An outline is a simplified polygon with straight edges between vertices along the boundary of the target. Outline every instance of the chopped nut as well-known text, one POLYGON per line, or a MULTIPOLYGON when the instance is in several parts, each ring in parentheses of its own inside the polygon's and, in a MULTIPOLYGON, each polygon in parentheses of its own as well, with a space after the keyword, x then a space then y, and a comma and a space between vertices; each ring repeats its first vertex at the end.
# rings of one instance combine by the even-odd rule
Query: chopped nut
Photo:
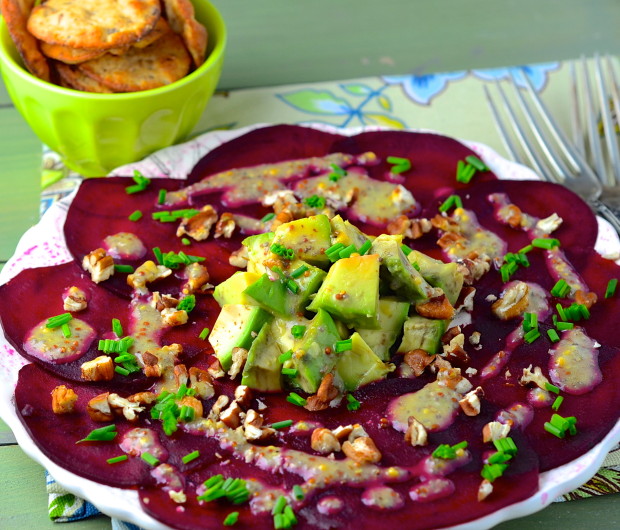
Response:
POLYGON ((114 375, 114 364, 111 357, 104 355, 86 362, 81 365, 81 378, 88 381, 108 381, 113 379, 114 375))
POLYGON ((462 333, 461 331, 461 327, 457 325, 457 326, 450 327, 441 337, 441 343, 445 345, 450 343, 450 341, 462 333))
POLYGON ((55 414, 66 414, 74 412, 75 406, 78 396, 73 389, 69 388, 64 385, 59 385, 54 388, 51 393, 52 399, 52 409, 55 414))
POLYGON ((214 236, 216 238, 222 237, 227 238, 231 237, 235 229, 236 225, 234 217, 232 213, 223 213, 218 221, 216 225, 214 236))
POLYGON ((68 290, 64 299, 63 300, 63 310, 73 312, 78 312, 86 309, 87 305, 87 301, 85 293, 82 290, 75 286, 71 286, 68 290))
POLYGON ((482 387, 478 386, 477 388, 467 393, 459 402, 460 407, 467 416, 475 416, 479 414, 481 409, 480 396, 483 396, 484 394, 482 387))
POLYGON ((480 484, 477 495, 477 500, 480 502, 487 498, 491 494, 493 490, 493 486, 491 482, 486 479, 483 479, 480 484))
POLYGON ((252 391, 248 386, 244 385, 240 385, 236 387, 234 394, 235 399, 241 407, 245 408, 249 408, 252 398, 252 391))
POLYGON ((229 401, 228 396, 224 395, 220 395, 214 403, 210 412, 208 418, 214 421, 218 421, 221 411, 228 405, 229 401))
POLYGON ((228 372, 229 376, 233 379, 241 372, 246 361, 248 354, 248 350, 240 347, 235 347, 232 351, 232 364, 228 372))
POLYGON ((158 357, 147 351, 142 354, 142 361, 144 365, 144 372, 147 377, 161 377, 161 368, 158 363, 159 360, 158 357))
POLYGON ((477 331, 473 331, 475 332, 472 332, 469 338, 469 343, 472 345, 476 346, 480 344, 481 333, 477 331))
POLYGON ((263 427, 263 417, 252 409, 248 410, 243 426, 245 439, 249 441, 263 441, 275 436, 276 430, 269 427, 263 427))
POLYGON ((499 318, 503 320, 507 320, 521 316, 527 309, 529 302, 529 286, 524 282, 520 281, 516 281, 509 286, 502 294, 499 300, 493 303, 492 308, 493 313, 499 318))
POLYGON ((337 388, 333 384, 334 377, 332 373, 327 373, 323 378, 319 387, 317 391, 317 398, 321 401, 328 403, 337 397, 339 393, 337 388))
POLYGON ((435 358, 435 356, 428 353, 424 350, 420 349, 415 349, 417 350, 412 350, 404 354, 404 362, 413 370, 413 374, 417 377, 421 376, 427 366, 431 364, 435 358))
POLYGON ((501 423, 496 421, 493 421, 486 424, 483 428, 482 434, 484 443, 488 443, 493 441, 507 437, 511 429, 510 425, 501 423))
POLYGON ((423 424, 418 421, 412 415, 408 419, 408 428, 406 432, 404 437, 405 441, 409 443, 413 446, 424 446, 428 444, 428 439, 427 432, 423 424))
POLYGON ((523 369, 523 374, 519 382, 523 387, 529 383, 533 383, 543 390, 546 390, 546 385, 550 382, 542 372, 540 367, 535 367, 532 373, 532 367, 531 363, 528 367, 523 369))
POLYGON ((179 300, 171 296, 166 294, 162 295, 157 291, 152 293, 152 297, 150 303, 151 306, 161 312, 163 310, 167 308, 176 308, 179 302, 179 300))
POLYGON ((168 494, 170 498, 174 502, 178 504, 182 504, 186 502, 188 500, 184 491, 168 490, 168 494))
POLYGON ((453 248, 464 248, 465 237, 455 232, 445 232, 437 241, 437 245, 444 250, 447 250, 453 248))
POLYGON ((187 385, 188 381, 188 372, 186 367, 183 363, 178 365, 174 366, 173 371, 175 383, 176 388, 178 389, 183 385, 187 385))
POLYGON ((363 464, 373 464, 381 461, 382 455, 371 438, 367 436, 363 436, 355 439, 353 442, 345 441, 342 445, 342 450, 346 456, 358 463, 363 464))
POLYGON ((184 310, 178 310, 174 308, 167 308, 161 311, 162 325, 172 327, 182 325, 187 323, 188 319, 188 313, 184 310))
POLYGON ((339 441, 341 441, 349 437, 349 435, 353 432, 354 426, 352 425, 348 425, 346 426, 340 426, 335 429, 332 430, 332 432, 336 437, 339 441))
POLYGON ((190 382, 189 387, 196 391, 196 396, 205 399, 212 397, 214 394, 214 389, 211 376, 208 371, 200 369, 196 367, 189 367, 189 380, 190 382))
POLYGON ((241 425, 241 414, 243 412, 237 401, 233 401, 220 415, 220 420, 224 423, 230 428, 235 429, 241 425))
POLYGON ((465 340, 464 333, 459 333, 452 338, 449 343, 443 345, 443 350, 445 357, 450 363, 463 365, 464 364, 468 364, 470 360, 469 356, 463 348, 465 340))
POLYGON ((502 208, 502 216, 508 224, 510 226, 513 228, 520 228, 523 217, 522 210, 514 204, 510 204, 502 208))
POLYGON ((148 260, 141 265, 131 274, 127 275, 127 284, 134 289, 143 294, 147 292, 146 284, 168 277, 172 272, 172 270, 162 265, 155 264, 152 260, 148 260))
POLYGON ((409 237, 412 239, 418 239, 431 230, 432 226, 431 222, 428 219, 422 218, 418 219, 412 219, 411 222, 410 228, 407 235, 409 237))
POLYGON ((550 234, 556 230, 563 223, 563 219, 555 213, 554 213, 544 219, 540 219, 536 224, 536 229, 544 234, 550 234))
POLYGON ((90 400, 87 405, 87 412, 93 421, 101 422, 105 422, 113 420, 114 416, 108 400, 109 393, 108 392, 100 394, 90 400))
POLYGON ((129 421, 135 421, 137 418, 137 413, 141 412, 145 409, 138 404, 121 397, 118 394, 112 393, 108 395, 108 401, 113 410, 120 413, 129 421))
POLYGON ((581 290, 577 290, 575 293, 575 303, 585 305, 589 309, 596 303, 597 299, 597 295, 593 292, 585 292, 581 290))
POLYGON ((328 454, 334 452, 340 451, 340 444, 336 436, 329 429, 323 428, 317 428, 313 430, 311 437, 311 445, 312 449, 322 454, 328 454))
POLYGON ((351 442, 360 437, 368 437, 368 434, 363 427, 359 424, 354 424, 351 431, 348 435, 348 441, 351 442))
POLYGON ((486 254, 475 259, 464 258, 457 261, 458 272, 462 274, 464 278, 464 283, 469 286, 481 278, 484 274, 490 270, 491 263, 490 259, 486 254))
POLYGON ((304 407, 306 410, 313 411, 319 411, 327 409, 329 406, 329 402, 322 401, 317 395, 312 395, 307 398, 304 407))
POLYGON ((476 288, 467 285, 462 287, 459 296, 455 305, 455 310, 457 313, 462 312, 470 312, 473 310, 476 291, 476 288))
POLYGON ((187 235, 198 241, 202 241, 208 238, 212 227, 217 222, 217 213, 211 205, 207 205, 202 208, 200 212, 189 218, 183 218, 176 232, 177 237, 182 237, 183 235, 187 235))
POLYGON ((455 312, 454 308, 450 303, 443 292, 441 295, 433 297, 424 302, 416 304, 416 312, 421 316, 427 318, 448 320, 453 318, 455 312))
POLYGON ((208 373, 210 374, 213 379, 217 379, 221 378, 225 376, 225 372, 224 372, 218 359, 216 358, 210 365, 207 369, 208 373))
POLYGON ((401 235, 405 236, 410 228, 411 222, 409 218, 405 215, 402 215, 389 222, 386 227, 386 232, 391 235, 401 235))
MULTIPOLYGON (((203 406, 201 401, 193 396, 184 396, 179 402, 178 404, 180 407, 187 406, 191 407, 194 411, 194 419, 201 418, 203 414, 203 406)), ((222 419, 221 415, 219 419, 222 419)))
POLYGON ((183 286, 182 290, 184 294, 191 294, 204 291, 209 288, 208 282, 210 278, 207 267, 200 263, 195 262, 185 266, 184 274, 188 281, 183 286))
POLYGON ((112 257, 108 255, 103 248, 98 248, 87 255, 83 258, 82 265, 83 269, 90 273, 92 281, 96 283, 109 279, 114 273, 114 261, 112 257))
POLYGON ((127 400, 142 405, 147 405, 151 404, 156 401, 158 395, 152 392, 145 391, 143 392, 139 392, 135 394, 128 396, 127 400))
POLYGON ((248 264, 249 258, 248 249, 244 246, 236 251, 232 252, 229 258, 229 265, 240 268, 246 268, 248 264))

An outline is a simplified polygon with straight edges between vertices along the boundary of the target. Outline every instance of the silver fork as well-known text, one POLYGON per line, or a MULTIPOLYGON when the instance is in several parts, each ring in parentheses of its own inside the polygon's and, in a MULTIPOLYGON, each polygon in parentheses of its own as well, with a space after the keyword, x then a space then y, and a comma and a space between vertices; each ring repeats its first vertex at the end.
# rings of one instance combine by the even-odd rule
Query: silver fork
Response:
POLYGON ((506 149, 515 161, 531 167, 545 180, 563 185, 582 197, 596 213, 605 218, 620 234, 620 211, 615 209, 620 203, 620 158, 615 128, 617 123, 610 110, 610 93, 616 113, 620 113, 618 102, 618 85, 611 60, 607 58, 606 75, 598 55, 595 59, 595 80, 599 105, 595 105, 591 82, 585 59, 581 60, 582 83, 585 96, 585 119, 588 131, 588 148, 584 144, 584 137, 581 127, 584 117, 580 109, 578 85, 574 65, 572 69, 573 117, 573 135, 579 141, 574 144, 570 142, 534 89, 524 70, 523 77, 527 99, 517 85, 515 75, 511 72, 512 86, 526 125, 521 122, 498 81, 496 85, 510 126, 506 125, 487 87, 484 88, 492 115, 506 149), (604 147, 598 129, 597 111, 601 116, 604 132, 604 147), (521 149, 515 144, 513 134, 519 142, 521 149), (590 154, 591 164, 586 159, 586 154, 590 154), (534 140, 528 138, 527 128, 534 140))

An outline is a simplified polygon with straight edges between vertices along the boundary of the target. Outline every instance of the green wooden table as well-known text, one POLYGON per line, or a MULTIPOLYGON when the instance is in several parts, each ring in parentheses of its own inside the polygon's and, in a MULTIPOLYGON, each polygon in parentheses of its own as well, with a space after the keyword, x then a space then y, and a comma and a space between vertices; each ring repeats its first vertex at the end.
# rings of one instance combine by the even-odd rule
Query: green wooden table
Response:
MULTIPOLYGON (((213 0, 227 20, 230 35, 229 50, 220 87, 227 90, 392 74, 417 74, 567 59, 599 52, 620 55, 620 4, 615 0, 546 0, 503 0, 436 0, 432 2, 349 0, 316 0, 312 2, 224 0, 213 0)), ((0 266, 12 255, 20 235, 38 220, 40 188, 41 144, 13 107, 0 82, 0 266)), ((51 528, 53 524, 48 517, 43 469, 20 450, 7 426, 0 419, 0 529, 51 528)), ((552 505, 539 513, 520 520, 502 524, 499 528, 620 528, 620 506, 616 494, 578 501, 552 505)), ((416 122, 415 126, 436 128, 450 134, 486 143, 500 152, 504 151, 486 116, 480 118, 470 115, 465 123, 427 112, 416 122)), ((218 96, 211 103, 197 130, 226 122, 228 110, 224 96, 218 96)), ((70 528, 110 529, 110 520, 103 516, 72 524, 70 528)), ((268 108, 262 114, 248 112, 248 121, 270 121, 268 108)), ((249 103, 262 95, 259 90, 240 92, 249 103)), ((560 109, 567 101, 553 101, 560 109)))

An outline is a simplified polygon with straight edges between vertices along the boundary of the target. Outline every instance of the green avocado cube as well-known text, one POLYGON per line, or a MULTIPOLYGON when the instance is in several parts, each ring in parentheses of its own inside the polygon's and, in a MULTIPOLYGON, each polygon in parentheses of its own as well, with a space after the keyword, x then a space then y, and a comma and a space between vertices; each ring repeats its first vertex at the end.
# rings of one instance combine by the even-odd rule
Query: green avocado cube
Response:
POLYGON ((279 279, 271 280, 267 274, 263 274, 259 279, 247 287, 242 293, 247 295, 263 308, 268 311, 275 314, 285 316, 289 315, 288 308, 288 292, 283 282, 279 279))
POLYGON ((421 349, 430 354, 439 353, 442 349, 441 338, 447 328, 449 321, 447 320, 430 319, 417 315, 408 318, 405 322, 403 328, 403 339, 397 351, 399 353, 405 353, 412 350, 421 349))
POLYGON ((295 257, 317 266, 327 265, 331 262, 324 251, 331 246, 331 227, 329 219, 326 215, 320 214, 284 223, 276 228, 272 244, 278 244, 294 251, 295 257))
POLYGON ((379 294, 379 256, 375 254, 361 256, 356 255, 336 261, 329 270, 325 279, 314 299, 307 309, 314 311, 321 309, 326 310, 336 318, 353 327, 361 327, 371 329, 378 329, 379 325, 377 317, 379 294))
POLYGON ((434 287, 441 288, 452 305, 456 304, 461 290, 463 286, 464 279, 456 263, 444 263, 443 261, 437 260, 416 250, 412 250, 412 252, 407 256, 409 261, 414 265, 416 265, 420 273, 428 283, 434 287))
POLYGON ((281 384, 281 371, 282 365, 278 358, 282 352, 272 333, 272 328, 269 323, 265 323, 254 340, 249 350, 242 374, 241 384, 260 391, 279 391, 282 389, 281 384))
POLYGON ((228 304, 235 304, 256 305, 256 302, 250 297, 244 293, 244 290, 259 279, 260 275, 255 273, 242 271, 238 271, 214 288, 213 296, 221 307, 228 304))
POLYGON ((287 315, 303 314, 309 301, 311 296, 317 292, 325 278, 327 273, 323 270, 299 260, 294 260, 288 268, 289 275, 289 279, 297 285, 298 291, 295 293, 288 289, 287 298, 287 315), (305 272, 295 278, 290 277, 290 273, 303 266, 307 267, 305 272))
POLYGON ((351 337, 352 344, 351 349, 338 354, 338 360, 336 364, 336 370, 343 382, 346 390, 353 391, 361 386, 377 380, 385 378, 386 375, 395 369, 394 365, 389 363, 385 363, 378 357, 364 340, 359 333, 355 332, 351 337))
POLYGON ((247 271, 255 273, 262 274, 266 272, 264 264, 265 261, 273 256, 271 251, 271 247, 274 237, 274 232, 266 232, 266 233, 250 236, 244 239, 242 243, 247 249, 249 257, 247 271))
POLYGON ((432 295, 433 289, 413 266, 409 261, 401 249, 402 241, 402 236, 394 236, 382 234, 373 241, 370 253, 378 254, 381 259, 381 279, 385 281, 393 292, 410 301, 423 301, 427 299, 432 295))
POLYGON ((402 332, 404 323, 407 318, 410 306, 410 303, 401 301, 394 298, 380 298, 378 308, 378 320, 380 329, 374 330, 359 328, 356 329, 367 344, 372 350, 381 360, 386 361, 390 359, 390 349, 402 332))
POLYGON ((292 359, 286 363, 297 370, 297 375, 288 378, 291 385, 295 386, 310 394, 316 393, 324 375, 332 371, 338 357, 333 352, 335 343, 341 339, 336 325, 331 317, 326 311, 319 309, 317 313, 306 330, 302 338, 295 341, 292 359))
POLYGON ((236 347, 249 349, 256 334, 266 322, 271 321, 272 315, 258 306, 239 304, 229 304, 223 306, 210 334, 208 339, 224 370, 228 370, 232 363, 232 350, 236 347))
POLYGON ((292 327, 298 325, 305 326, 306 330, 310 327, 311 321, 301 316, 293 316, 295 317, 287 318, 275 317, 271 323, 271 333, 283 353, 295 349, 298 341, 292 334, 292 327))
POLYGON ((330 221, 332 229, 332 236, 331 240, 332 244, 342 243, 346 247, 352 245, 359 249, 369 238, 356 227, 347 220, 343 220, 340 215, 333 216, 330 221))

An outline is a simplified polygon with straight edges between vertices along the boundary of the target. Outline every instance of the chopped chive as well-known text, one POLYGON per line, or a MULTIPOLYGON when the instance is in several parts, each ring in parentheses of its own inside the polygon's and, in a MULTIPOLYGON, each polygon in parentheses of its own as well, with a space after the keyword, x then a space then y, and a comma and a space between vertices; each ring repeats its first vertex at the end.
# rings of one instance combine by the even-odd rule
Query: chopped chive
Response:
POLYGON ((165 203, 166 199, 167 191, 164 189, 160 189, 158 193, 158 203, 159 205, 163 205, 165 203))
POLYGON ((224 526, 232 526, 236 524, 238 520, 239 516, 239 512, 235 511, 228 514, 224 520, 223 523, 224 526))
POLYGON ((286 521, 285 516, 281 513, 277 513, 279 514, 274 515, 273 522, 274 530, 281 530, 286 528, 286 521))
POLYGON ((287 289, 293 293, 293 294, 297 294, 299 292, 300 288, 298 284, 293 280, 292 279, 288 279, 285 284, 287 289))
POLYGON ((113 317, 112 322, 112 330, 116 335, 116 336, 120 338, 124 334, 122 325, 119 319, 113 317))
POLYGON ((512 455, 508 454, 509 453, 500 452, 498 451, 489 457, 488 462, 490 464, 498 464, 496 463, 502 464, 512 459, 512 455))
POLYGON ((275 218, 275 213, 271 212, 262 217, 260 221, 263 223, 265 223, 275 218))
POLYGON ((191 294, 192 295, 187 295, 180 300, 177 306, 177 310, 185 310, 188 314, 194 309, 196 304, 196 300, 195 295, 191 294))
POLYGON ((359 410, 360 406, 361 408, 361 403, 352 395, 351 394, 347 394, 347 402, 348 400, 347 409, 350 411, 354 411, 359 410))
POLYGON ((395 174, 399 174, 411 169, 411 163, 409 159, 400 157, 392 156, 387 156, 387 162, 393 166, 391 169, 391 173, 395 174))
POLYGON ((513 455, 513 456, 517 453, 518 449, 514 441, 511 437, 504 437, 506 438, 501 438, 493 441, 494 446, 498 451, 513 455))
POLYGON ((306 329, 306 326, 302 325, 293 325, 291 329, 291 333, 293 337, 298 339, 303 337, 305 333, 306 329))
POLYGON ((128 217, 129 220, 135 222, 141 219, 143 216, 142 212, 139 210, 135 210, 135 211, 131 213, 128 217))
POLYGON ((556 327, 559 331, 563 331, 573 329, 574 327, 574 323, 570 322, 562 322, 558 321, 556 325, 556 327))
POLYGON ((504 464, 499 463, 495 464, 485 464, 481 472, 482 477, 490 482, 492 482, 496 479, 502 476, 504 472, 507 468, 509 464, 502 463, 504 464))
POLYGON ((171 213, 168 211, 156 211, 158 212, 153 212, 151 216, 153 220, 158 220, 162 218, 164 218, 168 216, 171 216, 171 213))
POLYGON ((336 243, 330 247, 325 250, 324 252, 333 263, 339 259, 339 253, 341 249, 345 248, 345 245, 341 243, 336 243))
POLYGON ((130 372, 129 370, 120 366, 116 366, 114 369, 115 372, 120 374, 124 376, 127 376, 130 372))
POLYGON ((564 397, 562 396, 557 396, 554 401, 551 407, 554 411, 557 411, 560 407, 564 399, 564 397))
POLYGON ((548 422, 544 422, 544 429, 551 434, 559 438, 564 438, 565 436, 565 431, 548 422))
POLYGON ((201 340, 205 340, 208 336, 210 332, 210 330, 207 326, 206 328, 205 326, 199 335, 199 337, 201 340))
POLYGON ((292 358, 293 353, 292 350, 290 350, 286 352, 280 355, 279 354, 278 360, 279 362, 283 364, 283 363, 292 358))
POLYGON ((183 237, 181 240, 181 243, 185 246, 189 246, 191 245, 191 241, 187 238, 183 237))
POLYGON ((559 240, 554 238, 534 238, 531 243, 533 247, 542 248, 548 250, 560 246, 559 240))
POLYGON ((486 171, 490 171, 488 167, 481 159, 474 155, 470 155, 465 158, 465 160, 479 171, 485 172, 486 171))
POLYGON ((63 324, 61 327, 62 332, 64 337, 66 338, 70 338, 71 336, 71 332, 70 328, 68 324, 63 324))
POLYGON ((214 475, 212 476, 204 482, 204 486, 208 489, 212 487, 216 484, 224 483, 224 479, 222 475, 218 474, 219 475, 214 475))
POLYGON ((63 325, 68 323, 74 317, 69 313, 65 313, 48 318, 46 324, 46 328, 52 329, 60 327, 63 325))
POLYGON ((145 190, 146 188, 145 186, 138 184, 137 184, 125 187, 125 190, 127 194, 134 194, 145 190))
POLYGON ((411 248, 406 245, 402 244, 400 248, 407 257, 413 251, 411 248))
POLYGON ((605 293, 604 298, 611 298, 615 294, 617 287, 618 283, 618 279, 614 278, 610 279, 607 285, 605 293))
POLYGON ((163 264, 163 255, 159 247, 154 247, 152 250, 155 257, 157 261, 160 265, 163 264))
POLYGON ((147 463, 151 466, 154 467, 159 464, 159 460, 154 456, 147 452, 144 452, 139 456, 147 463))
POLYGON ((289 528, 291 525, 295 525, 299 522, 298 521, 295 515, 291 506, 287 504, 284 509, 283 515, 287 518, 289 524, 289 528))
POLYGON ((463 207, 461 199, 458 195, 450 195, 439 207, 439 212, 446 212, 454 207, 459 208, 463 207))
POLYGON ((127 353, 114 358, 116 363, 121 363, 129 361, 134 361, 137 359, 136 358, 133 354, 127 353))
POLYGON ((548 329, 547 332, 547 334, 550 340, 555 343, 556 342, 557 342, 561 339, 555 329, 548 329))
POLYGON ((114 267, 115 271, 121 273, 125 273, 130 274, 134 272, 134 267, 130 265, 119 264, 115 264, 114 267))
POLYGON ((113 457, 106 460, 107 463, 110 464, 114 464, 122 462, 128 460, 128 456, 126 455, 118 455, 120 456, 113 457))
POLYGON ((283 512, 284 508, 287 504, 287 500, 285 496, 280 496, 276 501, 276 502, 273 507, 271 513, 273 515, 279 514, 283 512))
POLYGON ((185 465, 196 459, 200 457, 200 453, 198 450, 192 451, 194 452, 189 453, 182 457, 182 461, 185 465))
POLYGON ((339 251, 339 257, 342 259, 349 258, 353 253, 357 252, 357 248, 356 246, 352 244, 339 251))
POLYGON ((293 495, 294 496, 296 500, 303 500, 305 496, 304 493, 303 489, 297 484, 295 484, 292 489, 293 495))
POLYGON ((568 320, 565 312, 563 306, 559 303, 557 304, 556 305, 556 310, 558 314, 562 321, 564 321, 568 320))
POLYGON ((293 368, 283 368, 281 371, 282 374, 290 377, 294 377, 297 376, 298 372, 298 370, 293 368))
POLYGON ((298 278, 304 274, 309 269, 308 265, 302 264, 304 265, 302 265, 296 269, 290 274, 291 278, 298 278))
POLYGON ((111 441, 117 436, 116 427, 115 423, 110 425, 92 430, 86 437, 75 443, 79 443, 87 441, 111 441))
POLYGON ((559 394, 560 390, 558 387, 550 383, 546 382, 545 383, 545 389, 550 392, 552 392, 556 394, 559 394))
POLYGON ((563 298, 571 292, 571 288, 564 279, 559 279, 550 291, 551 295, 559 298, 563 298))
POLYGON ((285 420, 271 424, 271 428, 276 429, 276 430, 284 428, 289 427, 293 424, 293 419, 288 419, 290 420, 285 420))
POLYGON ((370 240, 366 240, 358 250, 358 253, 361 255, 365 255, 370 249, 372 245, 371 241, 370 240))
POLYGON ((532 329, 524 335, 524 340, 529 343, 531 343, 538 339, 541 335, 541 334, 538 329, 532 329))
POLYGON ((522 254, 526 254, 534 249, 534 247, 530 244, 517 251, 522 254))
POLYGON ((578 309, 581 317, 586 320, 590 318, 590 312, 587 307, 583 304, 578 304, 578 309))
POLYGON ((338 341, 334 344, 334 351, 337 353, 341 353, 345 351, 351 350, 352 346, 352 339, 348 339, 344 340, 338 341))
POLYGON ((326 203, 326 202, 325 198, 317 195, 312 195, 312 196, 305 198, 303 202, 307 205, 312 208, 316 208, 320 209, 325 207, 326 203))
POLYGON ((431 455, 433 458, 446 459, 452 459, 456 458, 456 454, 453 448, 448 444, 440 444, 433 452, 431 455))
POLYGON ((298 394, 294 392, 291 392, 286 398, 287 401, 295 405, 300 406, 304 406, 307 404, 307 400, 298 394))

